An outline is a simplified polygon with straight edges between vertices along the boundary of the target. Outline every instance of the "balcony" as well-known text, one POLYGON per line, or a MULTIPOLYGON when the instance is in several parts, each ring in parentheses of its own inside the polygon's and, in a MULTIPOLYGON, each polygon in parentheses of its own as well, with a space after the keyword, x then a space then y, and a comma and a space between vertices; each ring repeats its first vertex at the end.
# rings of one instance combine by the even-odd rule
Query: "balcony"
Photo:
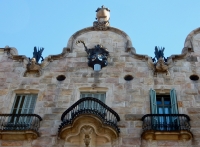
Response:
POLYGON ((38 130, 40 126, 40 122, 42 119, 39 115, 35 114, 0 114, 0 139, 5 140, 29 140, 36 139, 39 135, 38 130))
POLYGON ((184 114, 147 114, 142 117, 143 125, 143 129, 142 138, 146 140, 185 140, 183 141, 191 140, 192 138, 192 134, 190 131, 190 122, 189 124, 190 119, 189 116, 188 116, 184 114))
POLYGON ((59 129, 58 134, 58 135, 61 139, 65 139, 68 142, 74 144, 81 145, 85 144, 86 146, 90 144, 91 146, 95 146, 99 144, 107 143, 111 142, 117 138, 120 132, 120 130, 117 125, 117 122, 121 120, 120 119, 119 115, 105 104, 99 100, 95 98, 89 97, 85 97, 87 98, 82 98, 75 103, 63 113, 61 118, 62 122, 59 129))

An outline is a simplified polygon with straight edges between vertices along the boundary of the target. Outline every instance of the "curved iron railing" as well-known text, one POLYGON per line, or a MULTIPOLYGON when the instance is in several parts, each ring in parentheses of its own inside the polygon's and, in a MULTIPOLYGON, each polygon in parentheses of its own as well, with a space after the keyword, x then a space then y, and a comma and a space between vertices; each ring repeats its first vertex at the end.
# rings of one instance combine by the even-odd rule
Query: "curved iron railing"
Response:
POLYGON ((96 116, 101 120, 103 124, 108 125, 115 129, 118 132, 120 132, 120 130, 117 125, 117 122, 120 121, 120 118, 118 114, 113 110, 101 101, 95 98, 89 97, 84 97, 86 98, 82 98, 75 103, 62 114, 61 118, 62 122, 59 128, 59 133, 64 126, 72 124, 75 119, 76 118, 81 115, 84 114, 92 114, 96 116))
POLYGON ((40 126, 40 122, 42 119, 39 115, 35 114, 0 114, 0 130, 12 131, 17 130, 29 130, 38 131, 38 130, 40 126))
POLYGON ((178 131, 185 130, 190 131, 190 122, 189 124, 190 119, 189 116, 188 116, 184 114, 147 114, 142 117, 143 125, 142 127, 144 131, 150 130, 159 131, 178 131))

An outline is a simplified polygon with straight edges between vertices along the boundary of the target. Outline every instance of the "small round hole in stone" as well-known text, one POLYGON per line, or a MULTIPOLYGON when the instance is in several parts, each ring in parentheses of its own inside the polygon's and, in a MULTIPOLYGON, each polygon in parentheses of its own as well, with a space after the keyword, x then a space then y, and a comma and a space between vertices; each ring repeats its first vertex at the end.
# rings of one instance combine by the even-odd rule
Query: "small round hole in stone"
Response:
POLYGON ((133 76, 131 75, 126 75, 124 78, 124 80, 129 81, 133 80, 133 76))
POLYGON ((64 81, 66 77, 63 75, 59 75, 59 77, 58 75, 56 79, 59 81, 64 81))
POLYGON ((199 78, 199 76, 197 75, 191 75, 190 78, 192 81, 197 81, 199 78))

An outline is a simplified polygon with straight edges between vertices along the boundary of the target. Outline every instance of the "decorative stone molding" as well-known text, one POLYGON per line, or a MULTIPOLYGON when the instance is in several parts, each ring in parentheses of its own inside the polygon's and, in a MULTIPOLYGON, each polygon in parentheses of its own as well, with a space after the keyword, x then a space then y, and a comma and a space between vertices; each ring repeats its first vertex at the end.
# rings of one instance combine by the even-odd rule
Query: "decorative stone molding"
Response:
POLYGON ((37 63, 35 58, 32 58, 30 62, 28 63, 26 69, 27 67, 27 69, 24 74, 25 77, 29 75, 27 74, 33 74, 37 77, 39 77, 41 74, 41 64, 37 63))
POLYGON ((79 91, 84 92, 95 92, 93 93, 100 92, 107 92, 108 90, 108 88, 106 87, 97 87, 93 86, 91 87, 83 87, 79 88, 79 91))
POLYGON ((65 141, 72 144, 83 145, 83 144, 88 145, 90 144, 92 147, 95 143, 97 145, 101 145, 105 143, 112 143, 112 141, 118 138, 118 134, 112 127, 106 126, 102 123, 100 119, 95 116, 91 114, 89 115, 82 115, 76 118, 72 125, 67 126, 62 129, 59 133, 58 135, 61 139, 65 139, 65 141))
POLYGON ((167 61, 166 63, 163 58, 159 58, 159 59, 155 64, 152 60, 152 58, 148 57, 148 62, 147 60, 148 66, 149 66, 151 70, 153 70, 154 75, 157 75, 157 73, 167 73, 165 74, 169 76, 170 75, 169 68, 172 67, 173 63, 172 59, 170 57, 167 61))
POLYGON ((91 138, 90 136, 93 131, 93 128, 89 126, 84 126, 81 130, 85 136, 85 138, 83 139, 86 146, 87 147, 89 147, 90 142, 91 138))
POLYGON ((28 62, 28 58, 26 56, 22 55, 15 55, 11 56, 12 59, 17 61, 20 62, 24 62, 24 60, 27 60, 28 62))
POLYGON ((95 30, 105 31, 108 30, 110 25, 108 21, 106 21, 100 22, 97 21, 93 22, 94 31, 95 30))
POLYGON ((30 94, 28 93, 34 94, 38 94, 39 92, 39 90, 35 89, 17 89, 13 91, 17 94, 30 94))
POLYGON ((166 131, 146 131, 142 134, 142 138, 146 140, 151 140, 149 141, 156 140, 178 140, 187 141, 192 139, 192 134, 190 132, 186 131, 182 130, 184 131, 179 131, 175 132, 177 131, 172 132, 166 131))
POLYGON ((31 131, 0 131, 0 139, 3 140, 30 140, 37 139, 39 136, 38 132, 30 130, 31 131))

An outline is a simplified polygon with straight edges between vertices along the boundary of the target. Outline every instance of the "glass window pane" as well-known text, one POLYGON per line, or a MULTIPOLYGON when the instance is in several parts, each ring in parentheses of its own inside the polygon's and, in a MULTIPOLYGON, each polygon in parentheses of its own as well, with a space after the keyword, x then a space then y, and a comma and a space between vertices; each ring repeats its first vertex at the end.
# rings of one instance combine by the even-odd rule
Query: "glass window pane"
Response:
POLYGON ((157 105, 162 104, 161 98, 157 98, 157 105))
POLYGON ((170 114, 170 108, 169 107, 165 107, 164 109, 165 113, 163 114, 170 114))
POLYGON ((162 107, 158 107, 158 114, 163 114, 163 108, 162 107))

